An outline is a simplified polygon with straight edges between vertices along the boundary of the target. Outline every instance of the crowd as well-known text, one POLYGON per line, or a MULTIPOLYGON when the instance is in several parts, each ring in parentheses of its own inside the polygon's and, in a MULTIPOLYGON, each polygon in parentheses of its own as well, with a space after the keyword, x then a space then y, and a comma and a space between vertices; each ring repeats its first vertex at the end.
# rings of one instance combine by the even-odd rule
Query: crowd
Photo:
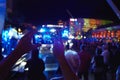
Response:
MULTIPOLYGON (((51 78, 51 80, 82 80, 83 77, 84 79, 85 80, 89 80, 89 76, 88 78, 89 73, 93 74, 96 77, 93 79, 97 80, 120 80, 120 47, 119 43, 114 42, 110 43, 102 42, 95 42, 89 43, 91 42, 86 42, 75 40, 71 41, 73 42, 73 46, 70 48, 69 46, 65 47, 63 44, 62 40, 60 38, 56 38, 54 41, 53 48, 53 53, 54 55, 57 59, 60 65, 61 75, 62 77, 51 78), (109 79, 108 79, 107 74, 108 72, 110 76, 109 79)), ((35 61, 34 56, 37 60, 38 58, 38 54, 37 56, 38 51, 36 49, 42 45, 40 44, 33 44, 31 41, 34 35, 37 31, 35 30, 33 30, 29 32, 24 36, 23 36, 16 47, 14 51, 13 51, 5 58, 0 62, 0 80, 7 80, 10 73, 12 67, 19 58, 24 54, 30 51, 32 51, 33 59, 29 60, 27 65, 25 66, 27 67, 31 67, 31 72, 29 70, 30 75, 29 77, 30 79, 28 80, 32 80, 35 79, 36 80, 35 77, 39 77, 36 79, 41 80, 38 78, 42 78, 42 80, 44 80, 46 79, 43 73, 44 68, 44 64, 42 60, 38 61, 40 60, 35 61), (38 63, 42 64, 40 65, 36 65, 41 67, 40 72, 42 73, 38 73, 38 71, 32 70, 34 68, 35 64, 34 63, 36 62, 39 61, 38 63), (34 75, 33 79, 30 77, 34 75), (37 72, 37 74, 35 73, 37 72), (40 76, 41 75, 43 76, 40 76)))

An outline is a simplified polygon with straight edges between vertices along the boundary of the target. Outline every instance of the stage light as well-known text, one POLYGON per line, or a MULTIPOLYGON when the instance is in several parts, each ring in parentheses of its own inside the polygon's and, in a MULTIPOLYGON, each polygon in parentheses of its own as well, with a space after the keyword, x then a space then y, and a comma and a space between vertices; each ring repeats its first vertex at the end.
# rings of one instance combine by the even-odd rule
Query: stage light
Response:
POLYGON ((2 39, 5 41, 7 41, 9 37, 8 34, 9 32, 6 30, 2 32, 2 39))
POLYGON ((10 28, 9 31, 8 35, 10 39, 13 38, 11 37, 18 38, 17 31, 16 29, 12 28, 10 28))
POLYGON ((47 31, 46 30, 45 28, 41 28, 39 32, 43 33, 47 31))
POLYGON ((62 33, 62 37, 67 37, 68 38, 69 31, 68 30, 64 30, 62 33))
POLYGON ((57 31, 54 29, 50 29, 50 33, 51 32, 53 33, 57 31))

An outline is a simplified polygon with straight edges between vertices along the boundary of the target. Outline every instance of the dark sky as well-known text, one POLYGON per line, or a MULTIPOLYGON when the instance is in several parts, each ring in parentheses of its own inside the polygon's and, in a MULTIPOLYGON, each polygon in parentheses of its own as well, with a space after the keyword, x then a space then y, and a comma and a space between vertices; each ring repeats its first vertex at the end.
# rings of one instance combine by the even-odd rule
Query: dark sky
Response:
MULTIPOLYGON (((111 8, 107 3, 106 0, 15 0, 14 3, 14 8, 15 12, 16 10, 20 13, 25 16, 25 21, 28 22, 35 24, 45 24, 50 23, 57 24, 57 21, 61 19, 61 20, 65 21, 69 20, 70 17, 79 18, 92 18, 103 19, 107 19, 111 20, 118 21, 118 19, 116 15, 111 8), (72 17, 69 13, 69 11, 72 15, 72 17)), ((120 0, 113 0, 119 9, 120 9, 120 0)))

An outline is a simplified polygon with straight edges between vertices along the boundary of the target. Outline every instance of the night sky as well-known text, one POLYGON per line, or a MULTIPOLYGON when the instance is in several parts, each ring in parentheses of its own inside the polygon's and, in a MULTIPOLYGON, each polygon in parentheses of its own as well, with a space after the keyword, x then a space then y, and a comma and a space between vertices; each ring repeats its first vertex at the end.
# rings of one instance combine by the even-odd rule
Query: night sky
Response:
MULTIPOLYGON (((118 19, 116 15, 111 8, 107 3, 106 0, 14 0, 14 11, 18 11, 20 14, 24 15, 25 19, 25 21, 30 23, 37 24, 48 24, 46 23, 53 24, 57 24, 58 19, 59 20, 68 21, 70 17, 79 18, 90 18, 103 19, 107 19, 111 20, 118 21, 118 19)), ((117 4, 117 6, 120 10, 120 0, 114 0, 115 4, 117 4)))

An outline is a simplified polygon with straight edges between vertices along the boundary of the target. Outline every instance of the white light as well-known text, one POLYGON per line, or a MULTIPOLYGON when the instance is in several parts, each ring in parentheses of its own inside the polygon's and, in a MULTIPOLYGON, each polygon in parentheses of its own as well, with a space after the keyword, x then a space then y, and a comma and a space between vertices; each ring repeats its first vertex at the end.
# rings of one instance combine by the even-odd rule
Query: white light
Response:
POLYGON ((21 65, 21 66, 25 66, 26 64, 26 62, 22 62, 21 65))
POLYGON ((42 25, 42 27, 45 27, 45 25, 42 25))
POLYGON ((81 37, 82 38, 83 38, 82 34, 81 37))
POLYGON ((63 28, 63 25, 53 25, 49 24, 49 25, 46 26, 49 27, 59 27, 63 28))
POLYGON ((11 27, 8 34, 10 38, 12 38, 10 37, 18 38, 17 31, 16 29, 12 28, 11 27))
POLYGON ((56 30, 54 29, 49 29, 51 30, 49 31, 54 33, 56 30))
POLYGON ((71 49, 73 45, 73 43, 70 43, 69 46, 71 49))
POLYGON ((41 28, 40 31, 41 32, 45 32, 45 29, 41 28))
POLYGON ((86 38, 86 36, 83 37, 86 38))
POLYGON ((4 52, 4 50, 6 49, 2 48, 2 52, 4 52))
POLYGON ((74 21, 77 21, 77 19, 74 19, 74 21))
POLYGON ((14 50, 14 48, 11 49, 14 50))
POLYGON ((46 44, 42 44, 41 47, 46 47, 46 44))
POLYGON ((75 37, 72 35, 69 36, 70 39, 74 39, 75 37))
POLYGON ((23 69, 26 71, 27 71, 30 69, 28 68, 23 69))
POLYGON ((70 41, 72 40, 68 40, 68 43, 72 42, 70 41))
POLYGON ((70 21, 74 21, 74 18, 70 18, 70 21))
POLYGON ((72 18, 71 17, 70 21, 77 21, 76 17, 75 19, 73 18, 72 18))

